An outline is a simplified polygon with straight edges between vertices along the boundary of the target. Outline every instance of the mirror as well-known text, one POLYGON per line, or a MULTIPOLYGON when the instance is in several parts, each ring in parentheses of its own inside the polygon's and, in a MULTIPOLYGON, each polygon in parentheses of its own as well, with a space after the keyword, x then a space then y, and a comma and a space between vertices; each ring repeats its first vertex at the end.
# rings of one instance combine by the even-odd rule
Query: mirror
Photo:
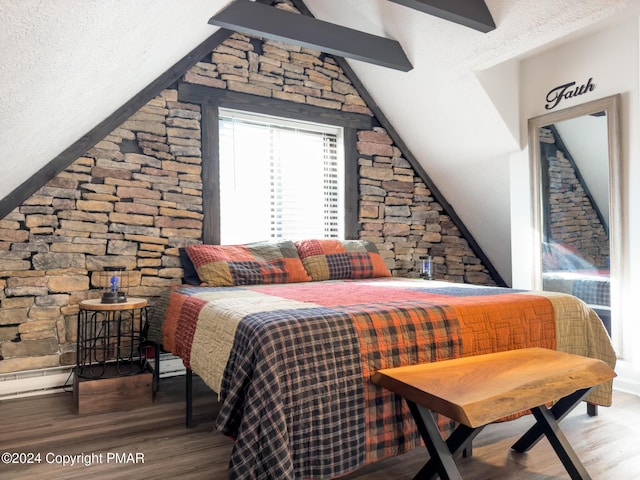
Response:
POLYGON ((610 288, 620 265, 619 257, 621 237, 621 212, 619 133, 619 94, 530 119, 529 127, 535 244, 534 288, 571 294, 583 300, 597 312, 611 335, 611 308, 616 295, 610 288))

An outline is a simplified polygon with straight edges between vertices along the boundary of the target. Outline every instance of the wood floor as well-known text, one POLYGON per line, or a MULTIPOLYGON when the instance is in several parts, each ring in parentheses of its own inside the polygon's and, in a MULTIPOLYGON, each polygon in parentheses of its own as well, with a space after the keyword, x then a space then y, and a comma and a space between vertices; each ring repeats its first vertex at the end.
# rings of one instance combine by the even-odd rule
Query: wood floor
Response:
MULTIPOLYGON (((184 428, 183 377, 162 379, 160 390, 153 405, 125 412, 79 416, 74 413, 72 393, 64 393, 0 402, 0 452, 28 452, 40 455, 40 464, 0 464, 0 478, 4 480, 83 479, 148 479, 215 480, 227 478, 227 466, 232 442, 214 430, 214 420, 218 407, 215 397, 198 379, 194 380, 194 417, 197 425, 192 429, 184 428), (83 460, 90 465, 78 464, 71 466, 55 463, 77 454, 84 454, 83 460)), ((640 478, 640 397, 615 392, 613 408, 600 408, 599 417, 588 417, 581 406, 561 422, 561 426, 594 480, 630 480, 640 478)), ((569 478, 547 441, 543 440, 527 454, 517 455, 508 448, 532 422, 531 418, 522 418, 517 421, 489 426, 475 439, 473 457, 457 461, 462 475, 468 480, 513 479, 549 480, 569 478)), ((344 480, 360 480, 411 479, 423 464, 427 455, 423 448, 404 455, 367 466, 348 476, 344 480)))

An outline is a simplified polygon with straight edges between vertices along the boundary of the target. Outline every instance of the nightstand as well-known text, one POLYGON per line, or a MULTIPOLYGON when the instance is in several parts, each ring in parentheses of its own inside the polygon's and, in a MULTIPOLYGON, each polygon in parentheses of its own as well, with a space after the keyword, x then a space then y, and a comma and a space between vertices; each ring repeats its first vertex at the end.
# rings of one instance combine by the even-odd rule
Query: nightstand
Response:
POLYGON ((74 380, 74 395, 77 413, 82 414, 118 410, 127 410, 153 402, 154 384, 154 374, 148 361, 147 355, 148 301, 142 298, 129 298, 123 303, 101 303, 100 299, 85 300, 79 303, 77 342, 77 356, 74 380))

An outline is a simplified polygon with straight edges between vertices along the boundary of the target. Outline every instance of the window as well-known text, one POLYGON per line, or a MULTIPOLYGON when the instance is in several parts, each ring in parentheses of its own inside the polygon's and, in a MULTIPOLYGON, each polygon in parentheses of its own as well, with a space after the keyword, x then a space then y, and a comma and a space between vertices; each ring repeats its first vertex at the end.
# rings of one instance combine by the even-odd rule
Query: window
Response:
POLYGON ((220 202, 220 244, 236 244, 275 238, 299 239, 306 238, 344 238, 344 163, 342 128, 219 108, 219 180, 220 202))

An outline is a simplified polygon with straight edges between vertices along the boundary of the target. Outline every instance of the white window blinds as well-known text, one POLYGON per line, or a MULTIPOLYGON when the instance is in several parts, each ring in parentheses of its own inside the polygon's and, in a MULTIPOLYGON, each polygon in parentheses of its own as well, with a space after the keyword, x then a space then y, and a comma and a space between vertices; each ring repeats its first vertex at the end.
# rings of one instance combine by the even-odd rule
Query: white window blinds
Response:
POLYGON ((224 109, 220 109, 219 132, 220 231, 222 244, 236 244, 275 238, 299 239, 308 238, 343 238, 343 177, 342 128, 309 123, 224 109))

